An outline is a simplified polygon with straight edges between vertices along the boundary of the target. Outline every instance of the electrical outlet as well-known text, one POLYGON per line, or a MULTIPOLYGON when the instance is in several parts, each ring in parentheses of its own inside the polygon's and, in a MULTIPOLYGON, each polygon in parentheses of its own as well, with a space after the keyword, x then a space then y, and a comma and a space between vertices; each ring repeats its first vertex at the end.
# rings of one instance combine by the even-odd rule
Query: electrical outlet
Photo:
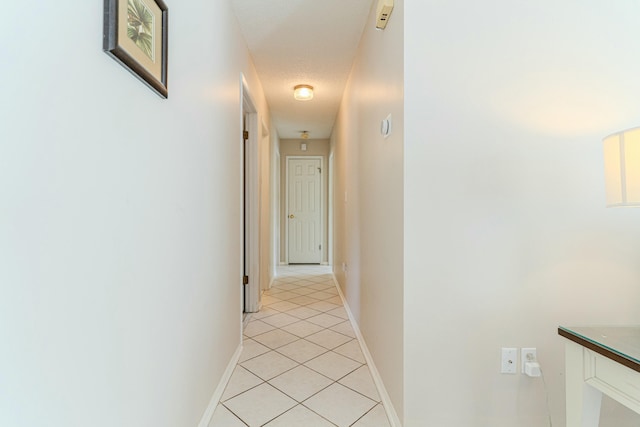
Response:
POLYGON ((501 373, 513 374, 517 373, 517 348, 502 348, 501 367, 501 373))
POLYGON ((537 362, 537 352, 536 348, 522 348, 521 351, 521 373, 525 373, 525 363, 528 362, 537 362))

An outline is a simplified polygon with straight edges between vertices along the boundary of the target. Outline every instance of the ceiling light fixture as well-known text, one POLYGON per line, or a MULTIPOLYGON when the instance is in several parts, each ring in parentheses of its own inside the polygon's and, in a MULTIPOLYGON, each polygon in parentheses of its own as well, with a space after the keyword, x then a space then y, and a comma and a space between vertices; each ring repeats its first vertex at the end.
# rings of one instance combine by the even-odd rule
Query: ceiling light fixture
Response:
POLYGON ((294 88, 294 97, 296 100, 303 101, 311 100, 313 97, 313 87, 309 85, 303 84, 299 84, 301 85, 296 85, 294 88))

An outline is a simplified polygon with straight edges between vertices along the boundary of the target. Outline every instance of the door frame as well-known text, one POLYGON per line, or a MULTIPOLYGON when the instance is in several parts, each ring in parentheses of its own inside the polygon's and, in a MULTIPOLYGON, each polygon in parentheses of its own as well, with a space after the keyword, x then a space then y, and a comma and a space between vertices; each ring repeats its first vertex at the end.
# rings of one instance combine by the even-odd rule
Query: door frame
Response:
MULTIPOLYGON (((285 183, 285 216, 288 217, 289 195, 289 160, 303 160, 316 159, 320 160, 320 165, 321 171, 319 191, 321 216, 320 221, 320 227, 321 245, 324 241, 324 231, 323 224, 325 219, 324 200, 324 193, 323 189, 324 185, 322 173, 325 172, 324 163, 324 156, 305 156, 287 155, 285 158, 285 172, 286 176, 285 183)), ((285 257, 287 265, 289 264, 289 221, 285 219, 285 257)), ((321 250, 319 265, 322 265, 324 249, 321 250)))
POLYGON ((241 103, 240 116, 241 164, 241 184, 240 188, 242 196, 240 201, 241 205, 241 267, 239 284, 242 284, 245 273, 249 276, 249 284, 241 286, 242 313, 258 312, 261 304, 259 256, 259 215, 260 209, 259 186, 259 178, 260 174, 258 144, 259 137, 258 114, 245 77, 241 75, 240 93, 241 103), (246 119, 246 129, 249 133, 247 144, 248 148, 246 152, 243 134, 246 119), (245 171, 245 153, 248 167, 245 171), (246 292, 242 287, 246 286, 246 292))
POLYGON ((334 178, 333 174, 334 164, 334 154, 332 150, 329 156, 327 172, 328 174, 328 190, 327 188, 328 195, 327 200, 328 204, 327 209, 327 256, 326 261, 321 264, 325 265, 333 265, 333 249, 334 227, 334 218, 333 214, 334 206, 334 178))

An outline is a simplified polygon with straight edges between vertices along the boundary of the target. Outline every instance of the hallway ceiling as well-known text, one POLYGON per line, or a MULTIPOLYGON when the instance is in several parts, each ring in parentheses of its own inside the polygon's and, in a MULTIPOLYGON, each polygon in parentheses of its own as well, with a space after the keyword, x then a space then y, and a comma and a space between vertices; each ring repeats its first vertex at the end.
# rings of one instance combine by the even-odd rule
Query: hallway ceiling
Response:
POLYGON ((282 139, 299 138, 303 130, 309 131, 311 139, 324 139, 329 138, 352 64, 373 0, 231 0, 264 90, 274 124, 279 135, 282 139), (314 99, 304 102, 293 100, 293 87, 298 84, 311 84, 314 88, 314 99))

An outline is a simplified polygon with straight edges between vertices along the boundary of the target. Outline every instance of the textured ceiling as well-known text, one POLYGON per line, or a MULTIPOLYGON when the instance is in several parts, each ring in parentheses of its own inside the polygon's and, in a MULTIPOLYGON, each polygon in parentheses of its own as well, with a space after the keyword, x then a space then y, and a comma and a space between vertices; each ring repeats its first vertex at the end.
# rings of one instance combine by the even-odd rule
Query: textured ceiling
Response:
POLYGON ((231 0, 264 89, 276 130, 281 138, 299 138, 301 131, 308 130, 311 138, 329 138, 342 95, 352 64, 373 0, 231 0), (293 87, 298 84, 311 84, 314 88, 314 100, 304 102, 293 100, 293 87))

